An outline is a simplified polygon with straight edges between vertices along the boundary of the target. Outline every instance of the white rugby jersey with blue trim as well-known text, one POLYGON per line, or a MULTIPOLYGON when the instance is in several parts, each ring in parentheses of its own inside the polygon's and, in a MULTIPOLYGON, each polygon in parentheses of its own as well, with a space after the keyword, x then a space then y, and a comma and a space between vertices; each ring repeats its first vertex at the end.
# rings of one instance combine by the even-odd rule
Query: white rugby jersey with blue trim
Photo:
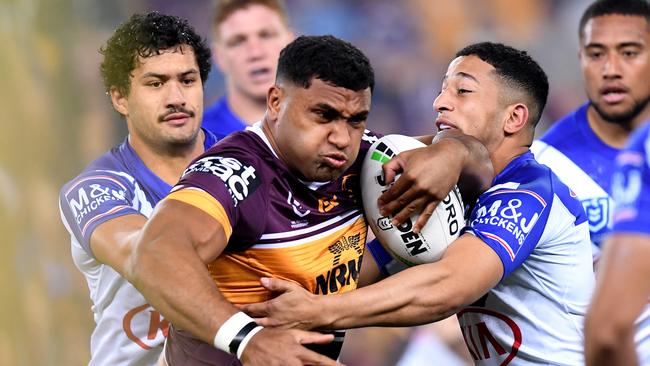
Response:
MULTIPOLYGON (((168 323, 156 310, 151 307, 140 293, 111 267, 101 263, 94 256, 90 246, 90 238, 94 228, 107 221, 127 214, 139 214, 149 218, 155 205, 173 188, 149 170, 129 144, 127 139, 93 162, 78 176, 63 186, 60 195, 60 207, 62 220, 71 237, 71 250, 74 263, 84 275, 89 287, 93 313, 96 326, 91 336, 91 359, 88 365, 130 365, 143 366, 156 364, 168 329, 168 323)), ((216 136, 204 130, 206 136, 204 145, 206 150, 216 142, 216 136)))
POLYGON ((480 196, 471 213, 465 232, 473 234, 482 240, 494 250, 503 263, 504 272, 502 280, 480 300, 458 313, 461 329, 469 350, 477 365, 583 365, 583 321, 593 291, 594 279, 587 218, 575 194, 546 167, 536 162, 531 152, 514 159, 494 180, 492 187, 480 196))
POLYGON ((610 185, 614 167, 613 161, 620 150, 604 143, 593 131, 589 125, 587 117, 587 111, 589 104, 584 104, 579 108, 558 121, 538 140, 534 141, 531 150, 539 162, 550 167, 558 177, 576 193, 578 198, 582 203, 589 221, 590 233, 593 244, 594 261, 597 261, 600 251, 600 243, 612 227, 612 218, 614 205, 610 195, 610 185))
MULTIPOLYGON (((650 236, 650 123, 647 123, 631 136, 627 146, 618 156, 616 160, 617 168, 612 181, 612 194, 617 205, 614 216, 613 233, 635 233, 650 236)), ((637 321, 635 338, 640 365, 650 365, 650 315, 650 306, 646 306, 642 315, 637 321)))

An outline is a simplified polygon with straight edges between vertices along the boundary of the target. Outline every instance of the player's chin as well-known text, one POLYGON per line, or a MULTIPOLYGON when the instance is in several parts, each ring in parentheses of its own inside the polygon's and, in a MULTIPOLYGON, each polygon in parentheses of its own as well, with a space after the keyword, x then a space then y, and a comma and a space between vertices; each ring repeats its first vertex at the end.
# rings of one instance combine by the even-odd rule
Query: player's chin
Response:
POLYGON ((346 169, 340 168, 334 168, 326 165, 322 165, 312 173, 314 174, 310 178, 310 180, 316 182, 326 182, 334 180, 340 177, 345 170, 346 169))

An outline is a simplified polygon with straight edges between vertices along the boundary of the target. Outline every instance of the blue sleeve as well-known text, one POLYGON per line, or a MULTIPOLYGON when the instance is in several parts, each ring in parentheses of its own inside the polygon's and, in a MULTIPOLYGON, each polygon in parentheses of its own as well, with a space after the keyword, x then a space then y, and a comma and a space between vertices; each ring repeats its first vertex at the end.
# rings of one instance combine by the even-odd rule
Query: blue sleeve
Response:
POLYGON ((381 244, 378 239, 374 239, 367 243, 366 247, 375 261, 383 277, 386 277, 392 274, 394 274, 408 267, 398 260, 392 257, 381 244))
POLYGON ((515 189, 502 189, 484 193, 479 199, 470 217, 469 224, 463 231, 471 233, 479 238, 494 250, 502 261, 504 268, 504 278, 522 264, 535 248, 543 232, 548 216, 548 211, 547 207, 550 197, 542 197, 549 194, 541 194, 535 191, 521 188, 515 189))
POLYGON ((612 194, 616 203, 616 208, 614 216, 613 232, 629 232, 650 235, 650 130, 648 125, 632 136, 627 148, 619 154, 616 160, 617 169, 612 178, 612 194))
POLYGON ((89 255, 94 256, 90 248, 90 238, 92 233, 97 226, 109 220, 123 215, 140 213, 133 206, 133 183, 120 173, 108 171, 94 171, 80 175, 63 187, 60 193, 60 207, 65 226, 73 237, 79 242, 89 255))

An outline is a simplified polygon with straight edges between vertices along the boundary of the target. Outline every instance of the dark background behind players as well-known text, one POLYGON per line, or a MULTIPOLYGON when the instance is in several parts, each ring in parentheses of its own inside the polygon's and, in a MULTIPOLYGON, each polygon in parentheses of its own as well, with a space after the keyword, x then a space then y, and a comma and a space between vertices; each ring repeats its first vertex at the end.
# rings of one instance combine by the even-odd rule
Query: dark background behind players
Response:
MULTIPOLYGON (((93 321, 88 311, 89 301, 83 278, 74 268, 69 252, 68 239, 57 217, 57 191, 62 183, 120 139, 124 132, 118 116, 106 103, 97 70, 100 59, 97 48, 113 29, 132 13, 155 9, 187 18, 206 38, 210 33, 210 1, 134 0, 107 1, 91 0, 21 0, 0 2, 0 43, 3 47, 0 63, 3 83, 0 96, 0 278, 0 365, 84 365, 87 361, 89 336, 93 321)), ((488 39, 504 42, 529 50, 548 72, 552 93, 537 135, 543 131, 544 125, 578 106, 585 99, 576 56, 578 46, 576 36, 579 15, 589 0, 458 0, 363 0, 352 2, 341 0, 285 0, 296 33, 321 34, 329 33, 353 42, 366 52, 376 69, 377 83, 369 122, 375 131, 423 134, 433 130, 432 100, 437 93, 437 85, 454 50, 469 42, 488 39)), ((206 105, 223 93, 222 77, 215 71, 206 85, 206 105)), ((359 342, 356 354, 373 354, 359 342)), ((349 365, 362 365, 370 360, 348 360, 349 365)), ((386 339, 388 331, 371 334, 386 339)))

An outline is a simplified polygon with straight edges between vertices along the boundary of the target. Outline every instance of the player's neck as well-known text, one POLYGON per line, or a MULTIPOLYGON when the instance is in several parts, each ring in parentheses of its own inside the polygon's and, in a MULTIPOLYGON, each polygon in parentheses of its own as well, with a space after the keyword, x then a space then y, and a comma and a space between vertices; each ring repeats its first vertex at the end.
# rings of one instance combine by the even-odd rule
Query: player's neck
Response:
POLYGON ((501 173, 513 160, 529 151, 530 143, 519 139, 512 139, 502 142, 498 148, 489 152, 494 171, 495 176, 501 173))
POLYGON ((631 132, 647 118, 647 113, 642 113, 627 124, 616 123, 607 121, 591 106, 587 110, 587 117, 589 125, 592 130, 601 141, 607 145, 616 148, 623 148, 625 145, 631 132))
POLYGON ((167 183, 173 185, 177 183, 181 175, 192 160, 205 151, 204 144, 205 136, 203 130, 200 130, 195 142, 186 146, 180 146, 171 148, 168 146, 154 146, 134 137, 130 134, 129 138, 129 142, 147 168, 151 170, 154 174, 167 183))
POLYGON ((255 99, 241 93, 232 92, 227 94, 227 100, 229 107, 233 113, 248 125, 252 125, 256 122, 261 120, 266 110, 266 99, 255 99))

